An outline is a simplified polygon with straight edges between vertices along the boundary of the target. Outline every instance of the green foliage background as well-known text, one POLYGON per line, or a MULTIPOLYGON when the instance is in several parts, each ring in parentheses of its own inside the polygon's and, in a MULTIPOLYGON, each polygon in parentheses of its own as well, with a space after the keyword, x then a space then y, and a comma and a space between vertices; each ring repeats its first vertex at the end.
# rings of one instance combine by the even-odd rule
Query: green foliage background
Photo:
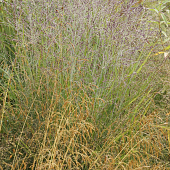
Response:
POLYGON ((169 55, 165 59, 165 53, 169 52, 169 1, 143 1, 141 4, 129 1, 116 1, 113 9, 110 1, 104 1, 97 4, 94 0, 86 4, 72 1, 56 1, 54 5, 50 6, 50 2, 36 1, 37 2, 25 1, 20 2, 16 0, 0 3, 0 90, 0 169, 7 169, 112 169, 133 169, 137 168, 164 169, 169 168, 169 149, 170 143, 169 120, 169 98, 169 55), (43 6, 45 2, 47 6, 43 6), (136 12, 138 10, 142 13, 136 12))

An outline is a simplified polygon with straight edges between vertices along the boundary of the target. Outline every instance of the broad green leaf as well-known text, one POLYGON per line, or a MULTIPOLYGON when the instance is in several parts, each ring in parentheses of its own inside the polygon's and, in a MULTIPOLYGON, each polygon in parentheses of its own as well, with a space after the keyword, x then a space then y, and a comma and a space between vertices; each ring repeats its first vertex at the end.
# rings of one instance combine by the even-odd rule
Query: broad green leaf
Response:
POLYGON ((165 23, 168 28, 168 26, 167 20, 164 14, 162 13, 161 12, 161 16, 165 23))
POLYGON ((156 9, 150 9, 148 10, 153 11, 157 13, 158 13, 160 12, 156 9))
POLYGON ((162 2, 164 3, 162 4, 168 3, 166 2, 170 2, 170 0, 166 0, 162 2))
POLYGON ((165 50, 169 50, 170 49, 170 45, 166 47, 165 50))
POLYGON ((163 30, 162 33, 163 33, 166 38, 167 36, 167 35, 163 30))

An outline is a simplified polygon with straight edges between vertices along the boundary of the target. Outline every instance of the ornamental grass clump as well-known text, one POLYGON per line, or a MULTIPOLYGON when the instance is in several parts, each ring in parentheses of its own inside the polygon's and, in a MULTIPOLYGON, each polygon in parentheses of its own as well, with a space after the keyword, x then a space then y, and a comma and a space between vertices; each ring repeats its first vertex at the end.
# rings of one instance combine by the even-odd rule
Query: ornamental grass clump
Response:
POLYGON ((3 28, 10 27, 11 32, 3 32, 3 36, 7 34, 15 36, 9 40, 12 48, 8 48, 5 41, 3 41, 3 55, 5 56, 1 62, 1 75, 2 79, 1 86, 1 106, 0 129, 1 133, 0 164, 1 169, 118 169, 124 169, 147 168, 152 169, 160 167, 164 168, 168 167, 169 155, 169 130, 162 131, 161 126, 168 117, 160 119, 159 113, 154 109, 153 98, 158 75, 153 73, 160 66, 150 60, 155 52, 159 52, 161 47, 160 34, 160 29, 150 22, 153 17, 144 4, 139 4, 135 1, 109 0, 74 1, 36 0, 21 1, 14 0, 1 2, 3 13, 2 18, 3 28))

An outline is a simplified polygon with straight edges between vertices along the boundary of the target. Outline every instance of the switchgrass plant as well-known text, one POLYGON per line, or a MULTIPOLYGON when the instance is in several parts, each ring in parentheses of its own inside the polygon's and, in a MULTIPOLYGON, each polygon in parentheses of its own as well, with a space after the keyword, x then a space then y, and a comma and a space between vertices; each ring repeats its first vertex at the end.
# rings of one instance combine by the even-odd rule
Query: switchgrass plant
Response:
POLYGON ((149 22, 154 17, 144 6, 136 1, 107 1, 99 0, 84 1, 26 0, 21 1, 15 0, 2 2, 4 14, 3 27, 9 24, 15 31, 15 39, 11 39, 15 53, 14 59, 6 51, 5 56, 1 63, 2 79, 6 80, 1 83, 2 94, 1 105, 0 129, 1 133, 0 169, 126 169, 164 169, 168 168, 169 154, 169 128, 162 125, 168 121, 168 115, 163 117, 154 107, 154 97, 157 85, 159 64, 150 61, 161 48, 160 29, 149 22))
MULTIPOLYGON (((0 7, 0 23, 1 21, 0 28, 0 65, 1 63, 0 72, 0 83, 4 86, 6 85, 9 77, 8 78, 8 71, 10 64, 11 66, 11 61, 14 60, 15 56, 15 51, 14 47, 15 45, 15 41, 12 40, 14 39, 16 32, 14 27, 12 27, 11 23, 7 22, 7 20, 5 16, 7 15, 7 12, 3 10, 4 6, 2 4, 0 7), (4 74, 5 71, 7 74, 4 74)), ((0 96, 0 102, 2 105, 2 96, 0 96)), ((2 89, 0 86, 0 92, 2 95, 2 89)))

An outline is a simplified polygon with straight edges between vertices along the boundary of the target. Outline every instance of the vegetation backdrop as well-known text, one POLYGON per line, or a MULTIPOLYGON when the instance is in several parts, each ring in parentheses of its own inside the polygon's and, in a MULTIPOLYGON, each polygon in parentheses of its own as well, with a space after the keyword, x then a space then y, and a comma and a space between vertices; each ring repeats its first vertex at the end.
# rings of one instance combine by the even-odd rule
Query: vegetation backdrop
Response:
POLYGON ((170 126, 169 122, 170 110, 170 91, 169 42, 170 26, 169 16, 170 2, 166 0, 162 1, 149 0, 42 0, 1 0, 0 5, 0 106, 0 169, 60 169, 83 169, 107 170, 118 169, 170 169, 170 126))

